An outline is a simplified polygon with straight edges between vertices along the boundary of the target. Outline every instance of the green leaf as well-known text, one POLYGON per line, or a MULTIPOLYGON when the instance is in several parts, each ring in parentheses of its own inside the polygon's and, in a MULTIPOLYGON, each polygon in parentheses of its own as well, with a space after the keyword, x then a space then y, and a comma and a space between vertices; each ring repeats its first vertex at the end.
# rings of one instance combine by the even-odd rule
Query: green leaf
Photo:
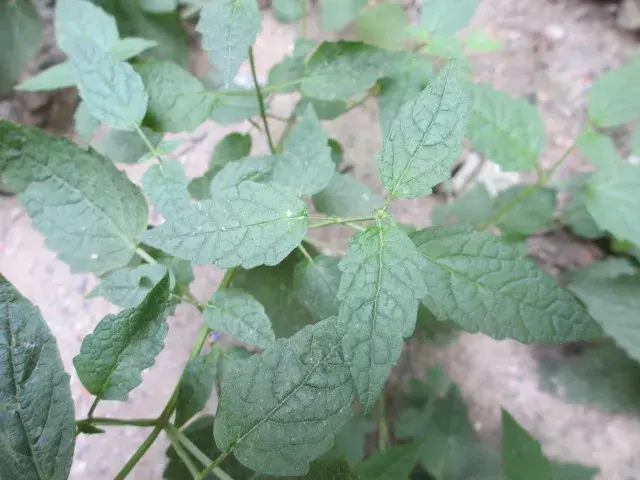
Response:
POLYGON ((71 265, 72 271, 101 273, 125 265, 134 254, 139 238, 147 225, 148 213, 146 204, 140 190, 108 160, 91 151, 85 151, 65 139, 51 137, 40 130, 17 126, 5 121, 0 121, 0 171, 2 170, 2 181, 18 194, 18 199, 33 220, 34 226, 46 237, 48 247, 59 253, 61 260, 71 265))
POLYGON ((207 119, 212 109, 212 100, 207 97, 205 89, 199 80, 177 65, 169 62, 160 62, 156 63, 144 63, 135 67, 141 77, 149 94, 148 114, 146 119, 151 127, 161 132, 175 132, 192 131, 207 119))
POLYGON ((590 163, 599 168, 608 168, 612 165, 615 165, 623 162, 623 160, 617 151, 615 145, 610 137, 588 130, 581 133, 576 143, 577 147, 590 163))
MULTIPOLYGON (((277 337, 288 337, 299 331, 303 327, 321 319, 314 317, 305 304, 298 296, 293 285, 294 272, 297 265, 303 258, 299 250, 295 250, 277 265, 272 267, 262 266, 248 270, 237 269, 230 287, 241 289, 254 297, 264 308, 267 315, 272 320, 272 327, 277 337)), ((307 243, 306 248, 311 248, 307 243)))
POLYGON ((344 332, 334 316, 313 326, 308 326, 289 339, 281 339, 262 353, 245 360, 231 363, 225 376, 214 427, 215 442, 225 452, 233 446, 233 454, 244 465, 257 471, 271 475, 302 475, 308 471, 309 463, 330 449, 333 444, 334 436, 352 415, 352 402, 354 395, 351 377, 340 345, 344 332))
POLYGON ((640 157, 640 128, 636 128, 635 132, 634 132, 630 141, 630 148, 633 155, 638 156, 640 157))
POLYGON ((532 193, 526 195, 526 200, 521 200, 531 187, 515 186, 501 192, 495 200, 493 206, 495 216, 504 211, 497 223, 498 227, 505 233, 518 234, 525 236, 529 236, 549 226, 556 207, 556 192, 549 188, 538 188, 532 193))
POLYGON ((330 101, 325 101, 312 98, 303 97, 295 106, 294 113, 299 116, 305 112, 308 105, 312 105, 320 120, 333 120, 347 112, 350 109, 346 102, 342 100, 330 101))
POLYGON ((167 269, 163 265, 155 264, 144 264, 133 268, 125 268, 114 271, 102 279, 101 283, 87 295, 87 298, 103 297, 113 304, 125 308, 131 308, 140 304, 146 297, 153 287, 157 285, 167 273, 167 269))
POLYGON ((168 328, 165 320, 169 313, 169 277, 167 273, 163 279, 154 286, 138 306, 123 310, 118 315, 106 315, 96 327, 93 333, 88 335, 83 339, 79 355, 73 359, 74 366, 84 387, 99 399, 126 401, 130 391, 142 383, 141 372, 154 364, 155 358, 163 348, 163 344, 168 328))
POLYGON ((430 227, 410 235, 420 253, 426 261, 423 266, 424 278, 429 294, 422 301, 438 318, 451 320, 470 333, 482 332, 497 339, 512 338, 523 343, 541 342, 554 343, 599 338, 602 334, 601 330, 575 298, 562 289, 530 260, 521 256, 517 250, 487 233, 473 231, 470 227, 430 227))
POLYGON ((150 166, 144 176, 142 180, 143 191, 152 203, 165 218, 170 219, 181 217, 193 207, 190 202, 188 189, 189 181, 184 171, 182 164, 177 159, 166 159, 157 164, 150 166))
POLYGON ((232 82, 242 62, 247 58, 249 49, 262 29, 262 15, 255 0, 220 0, 205 4, 200 13, 200 18, 196 29, 202 36, 202 47, 207 53, 212 64, 216 66, 222 76, 224 85, 229 86, 232 82))
POLYGON ((435 479, 459 478, 471 454, 472 444, 469 437, 451 436, 444 435, 436 431, 427 431, 422 441, 422 447, 419 460, 422 467, 430 473, 435 479))
POLYGON ((160 264, 165 266, 173 276, 172 283, 174 278, 177 284, 183 288, 188 287, 189 285, 194 279, 193 269, 191 265, 188 261, 174 257, 163 252, 149 247, 146 249, 155 260, 160 264))
POLYGON ((405 444, 392 446, 383 452, 377 451, 357 466, 355 470, 364 478, 368 480, 407 480, 416 463, 424 444, 420 441, 415 441, 405 444))
MULTIPOLYGON (((281 62, 276 64, 269 70, 268 77, 268 86, 275 88, 274 93, 293 93, 299 89, 299 83, 295 83, 298 79, 300 83, 304 76, 306 61, 305 56, 299 56, 295 55, 285 57, 281 62), (278 85, 284 85, 276 88, 274 87, 278 85)), ((298 3, 298 0, 293 0, 298 3)))
POLYGON ((0 2, 0 44, 2 48, 0 52, 0 64, 2 68, 0 72, 0 92, 10 90, 26 68, 28 63, 37 52, 40 44, 42 28, 36 8, 30 0, 17 0, 12 2, 6 1, 0 2))
POLYGON ((640 56, 636 55, 622 67, 608 72, 598 78, 589 91, 588 106, 589 115, 594 124, 600 127, 610 127, 620 125, 631 121, 640 116, 640 84, 637 80, 640 75, 640 56))
POLYGON ((328 101, 347 100, 354 95, 365 91, 374 85, 377 79, 393 71, 393 54, 369 45, 358 42, 337 41, 339 42, 323 42, 308 60, 304 79, 301 85, 302 93, 309 97, 328 101))
POLYGON ((249 294, 240 290, 231 289, 217 292, 212 296, 203 312, 208 326, 211 330, 223 332, 248 345, 264 349, 272 346, 275 341, 275 335, 271 329, 271 322, 265 313, 264 308, 258 301, 249 294))
POLYGON ((100 128, 101 122, 91 115, 84 102, 80 102, 74 114, 74 129, 81 139, 83 144, 87 146, 91 143, 96 131, 100 128))
POLYGON ((151 50, 143 52, 142 57, 148 60, 163 61, 171 61, 187 69, 189 61, 189 54, 185 28, 179 12, 160 14, 152 14, 143 10, 139 2, 127 0, 111 0, 108 4, 112 13, 116 16, 121 33, 125 35, 144 38, 156 42, 157 46, 151 50))
POLYGON ((552 480, 551 467, 549 462, 543 453, 540 444, 522 427, 517 422, 504 408, 502 411, 502 453, 505 472, 507 480, 552 480))
POLYGON ((591 177, 585 185, 585 206, 598 225, 620 239, 627 240, 640 248, 640 224, 637 220, 638 206, 640 199, 640 167, 625 163, 619 163, 606 168, 602 168, 591 177))
POLYGON ((145 11, 151 13, 170 13, 175 11, 178 7, 178 0, 140 0, 140 8, 145 11))
POLYGON ((584 185, 592 174, 588 174, 581 177, 577 176, 573 178, 565 192, 572 198, 562 211, 562 219, 572 231, 578 235, 588 239, 594 239, 604 237, 606 232, 600 229, 591 215, 588 211, 584 203, 585 196, 584 185))
POLYGON ((109 48, 109 53, 119 60, 126 60, 137 56, 149 49, 157 46, 159 44, 155 41, 136 37, 127 37, 129 38, 124 38, 117 41, 109 48))
POLYGON ((404 337, 410 336, 414 329, 419 301, 427 291, 420 270, 420 257, 407 235, 393 225, 385 224, 357 234, 349 241, 349 249, 339 266, 343 273, 337 297, 341 301, 339 314, 340 322, 347 329, 343 341, 343 347, 350 366, 363 411, 368 413, 373 408, 391 370, 400 357, 404 337))
POLYGON ((55 34, 58 46, 65 53, 71 57, 86 41, 101 46, 103 50, 107 50, 119 40, 119 34, 115 19, 101 8, 89 1, 81 0, 61 0, 56 4, 54 22, 55 34))
MULTIPOLYGON (((185 436, 199 448, 199 450, 212 459, 217 458, 222 452, 217 448, 212 434, 214 422, 213 416, 204 416, 197 419, 182 430, 185 436)), ((163 474, 163 478, 169 480, 184 480, 193 477, 175 451, 174 447, 169 447, 166 453, 168 460, 167 465, 163 474)), ((220 468, 232 478, 239 480, 245 479, 264 480, 254 478, 255 473, 240 464, 230 455, 221 463, 220 468)), ((216 480, 219 478, 212 472, 202 480, 216 480)))
POLYGON ((473 148, 501 166, 504 171, 532 171, 537 167, 539 157, 546 145, 546 135, 543 122, 537 110, 523 100, 514 98, 488 85, 482 84, 468 84, 467 88, 470 100, 470 114, 467 134, 473 145, 473 148))
POLYGON ((324 189, 329 183, 335 171, 335 166, 332 160, 327 136, 324 132, 315 112, 312 106, 309 106, 300 120, 285 139, 283 145, 284 153, 273 164, 273 170, 272 181, 288 187, 295 191, 300 195, 312 195, 324 189))
POLYGON ((338 314, 339 306, 337 295, 341 277, 341 273, 338 267, 340 259, 321 255, 317 255, 312 262, 306 260, 298 264, 295 270, 293 282, 294 288, 299 298, 315 316, 317 318, 325 318, 338 314))
POLYGON ((0 378, 0 432, 2 439, 0 446, 0 477, 8 479, 65 480, 69 474, 74 450, 75 436, 74 406, 69 385, 69 376, 65 373, 55 339, 37 308, 19 293, 4 276, 0 275, 0 359, 4 371, 0 378))
POLYGON ((331 216, 340 216, 347 217, 370 214, 383 206, 384 201, 376 195, 365 185, 356 179, 335 172, 328 185, 321 191, 313 195, 313 204, 318 211, 331 216))
POLYGON ((370 419, 360 416, 353 416, 343 427, 338 433, 335 438, 334 448, 327 453, 324 458, 327 459, 341 458, 345 460, 351 468, 360 462, 365 456, 365 444, 367 435, 376 431, 376 422, 370 419))
POLYGON ((551 476, 553 480, 592 480, 599 472, 599 468, 595 467, 590 467, 577 464, 565 463, 551 461, 551 476))
POLYGON ((141 78, 128 63, 117 60, 99 46, 87 39, 68 48, 71 69, 78 86, 79 93, 86 106, 94 117, 112 127, 123 130, 135 130, 136 125, 141 123, 147 110, 148 96, 141 78))
POLYGON ((623 277, 636 275, 639 271, 637 267, 629 260, 625 258, 611 256, 595 262, 586 267, 566 273, 564 277, 570 284, 577 284, 588 283, 592 280, 600 281, 607 280, 613 280, 619 277, 623 277))
MULTIPOLYGON (((16 87, 16 90, 25 91, 42 91, 55 90, 73 86, 75 85, 75 80, 69 62, 62 62, 43 71, 30 78, 16 87)), ((116 60, 127 60, 135 56, 152 47, 156 46, 156 42, 140 38, 131 37, 118 40, 110 47, 108 51, 116 60)))
POLYGON ((453 203, 440 205, 433 210, 432 218, 434 224, 442 225, 452 223, 480 227, 489 221, 492 217, 493 201, 484 184, 477 184, 475 187, 455 199, 453 203))
POLYGON ((417 55, 407 55, 406 60, 400 64, 398 70, 389 76, 379 80, 380 92, 378 96, 379 119, 384 139, 388 139, 391 132, 391 126, 405 104, 414 99, 423 91, 434 77, 433 64, 423 56, 417 55))
POLYGON ((388 50, 402 50, 408 37, 407 30, 407 21, 406 14, 402 6, 395 4, 383 3, 372 6, 360 14, 355 23, 355 28, 357 39, 365 43, 379 47, 388 50))
MULTIPOLYGON (((137 131, 125 131, 114 129, 110 129, 105 136, 100 139, 95 146, 96 151, 103 155, 115 163, 133 164, 140 163, 148 152, 148 147, 137 131)), ((153 147, 157 146, 162 140, 162 134, 143 127, 142 129, 153 147)))
POLYGON ((416 98, 403 106, 390 128, 388 137, 383 142, 383 150, 377 157, 377 164, 381 179, 392 197, 401 198, 412 198, 432 193, 431 187, 450 177, 450 168, 461 153, 462 141, 466 129, 467 101, 461 88, 456 67, 449 62, 443 69, 433 82, 416 98))
POLYGON ((323 30, 329 32, 342 29, 355 20, 358 15, 360 10, 367 4, 367 0, 321 0, 321 23, 323 30))
POLYGON ((501 50, 504 48, 503 44, 492 36, 487 32, 483 30, 476 30, 468 32, 465 44, 465 49, 468 54, 484 54, 496 52, 501 50))
POLYGON ((280 156, 266 156, 262 157, 251 157, 231 162, 226 165, 216 173, 215 172, 210 183, 210 189, 209 198, 226 189, 236 187, 245 181, 252 181, 261 183, 271 178, 272 171, 275 163, 280 162, 283 158, 280 156))
POLYGON ((275 265, 285 258, 289 252, 299 244, 307 231, 307 209, 304 203, 290 191, 275 185, 264 185, 247 181, 236 187, 219 192, 212 200, 207 200, 191 205, 178 217, 169 219, 161 225, 146 232, 143 236, 145 243, 198 265, 214 264, 221 268, 229 268, 241 265, 246 269, 263 264, 275 265))
POLYGON ((210 397, 216 381, 220 354, 219 350, 214 348, 207 355, 199 355, 195 357, 188 362, 180 379, 176 404, 176 409, 175 426, 180 427, 183 425, 204 408, 210 397))
POLYGON ((539 364, 540 382, 540 388, 545 391, 561 397, 564 401, 571 403, 595 406, 606 412, 619 413, 636 413, 640 411, 640 367, 637 362, 629 358, 623 351, 612 344, 601 344, 587 347, 580 355, 560 364, 555 364, 545 359, 539 364))
POLYGON ((231 133, 223 138, 216 147, 210 161, 209 168, 205 174, 192 180, 189 185, 189 191, 192 197, 197 200, 203 200, 211 198, 211 182, 215 175, 228 163, 248 156, 251 150, 252 143, 250 134, 231 133))
POLYGON ((586 275, 570 283, 568 288, 581 300, 585 303, 590 314, 602 327, 605 333, 613 338, 616 343, 627 352, 630 357, 640 362, 640 324, 638 320, 638 313, 640 309, 640 276, 621 276, 613 279, 586 275))
POLYGON ((453 35, 467 26, 481 0, 457 0, 453 6, 450 1, 444 0, 424 0, 422 7, 420 25, 431 32, 446 35, 453 35))
POLYGON ((214 121, 224 126, 237 123, 260 114, 260 107, 256 97, 255 90, 235 85, 228 89, 220 89, 208 92, 212 99, 212 110, 209 117, 214 121), (236 92, 244 92, 246 95, 237 95, 236 92))
POLYGON ((302 3, 301 0, 273 0, 272 4, 271 6, 275 17, 279 22, 286 23, 291 23, 300 19, 303 15, 302 3))
MULTIPOLYGON (((342 461, 320 461, 318 462, 314 462, 310 465, 310 469, 308 474, 304 476, 304 480, 363 480, 362 477, 355 472, 351 470, 349 465, 342 461)), ((268 480, 268 478, 263 479, 268 480)))

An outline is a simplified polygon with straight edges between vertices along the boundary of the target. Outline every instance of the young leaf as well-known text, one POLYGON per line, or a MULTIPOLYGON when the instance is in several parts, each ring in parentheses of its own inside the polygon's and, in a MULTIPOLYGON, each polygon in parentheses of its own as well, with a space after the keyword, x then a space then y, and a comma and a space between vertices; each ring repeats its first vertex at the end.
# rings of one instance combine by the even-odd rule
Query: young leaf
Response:
POLYGON ((543 453, 540 444, 523 428, 519 425, 516 421, 506 410, 502 410, 502 451, 504 467, 507 480, 552 480, 550 463, 543 453))
MULTIPOLYGON (((95 146, 96 151, 97 151, 115 163, 135 164, 143 160, 148 152, 148 147, 137 131, 126 131, 114 129, 110 129, 104 137, 99 140, 95 146)), ((142 129, 152 146, 155 147, 162 141, 162 134, 142 127, 142 129)))
POLYGON ((176 404, 176 410, 175 425, 179 428, 204 408, 210 397, 217 378, 218 362, 220 355, 220 351, 214 348, 207 355, 199 355, 195 357, 188 362, 180 379, 176 404))
POLYGON ((537 110, 523 100, 514 98, 488 85, 470 83, 467 87, 470 100, 469 112, 470 114, 467 134, 473 145, 473 148, 501 166, 504 171, 532 171, 537 167, 538 159, 546 144, 546 136, 543 123, 537 110))
POLYGON ((620 125, 631 121, 640 116, 640 84, 637 80, 640 76, 640 56, 635 56, 627 63, 621 67, 606 73, 599 77, 589 91, 588 107, 589 115, 594 124, 600 127, 610 127, 620 125))
POLYGON ((153 287, 142 302, 136 307, 123 310, 117 315, 110 314, 104 317, 92 332, 83 339, 79 355, 73 359, 74 366, 84 387, 99 399, 127 401, 128 393, 142 383, 141 372, 154 364, 155 358, 163 348, 163 344, 168 328, 165 320, 169 312, 169 275, 165 274, 162 280, 153 287))
POLYGON ((585 303, 590 314, 602 327, 605 333, 613 338, 616 343, 627 352, 630 357, 640 362, 640 324, 638 320, 638 313, 640 309, 640 276, 621 276, 613 279, 594 275, 583 275, 570 283, 568 288, 585 303))
POLYGON ((554 343, 599 338, 602 334, 601 330, 575 298, 562 289, 530 260, 520 256, 517 250, 505 244, 488 233, 474 231, 468 227, 438 227, 425 229, 409 235, 426 261, 423 266, 424 278, 429 294, 422 301, 438 318, 451 320, 470 333, 481 332, 497 339, 512 338, 523 343, 539 342, 554 343))
POLYGON ((364 11, 357 19, 355 25, 355 29, 358 40, 368 44, 388 50, 402 50, 408 37, 407 28, 407 16, 402 6, 397 4, 385 3, 381 3, 372 6, 364 11))
POLYGON ((80 95, 86 106, 94 117, 112 127, 123 130, 135 130, 136 125, 141 123, 147 110, 148 96, 141 78, 128 63, 117 60, 99 46, 87 38, 68 48, 69 59, 72 72, 77 84, 80 95))
POLYGON ((367 480, 407 480, 416 463, 423 447, 423 442, 419 441, 412 442, 400 445, 395 445, 383 452, 377 451, 356 467, 355 471, 367 480))
POLYGON ((328 185, 335 171, 335 166, 331 158, 331 150, 328 145, 328 140, 313 108, 310 104, 301 119, 284 141, 284 154, 273 163, 273 170, 272 181, 284 185, 296 191, 300 195, 312 195, 320 191, 328 185))
POLYGON ((420 24, 430 32, 444 35, 451 36, 467 26, 481 0, 457 0, 454 5, 450 1, 444 0, 424 0, 422 8, 420 24))
POLYGON ((627 240, 640 247, 640 224, 637 220, 638 205, 640 201, 640 167, 625 163, 620 163, 601 169, 595 173, 585 185, 585 206, 596 222, 598 226, 610 232, 620 239, 627 240))
POLYGON ((580 134, 576 144, 578 148, 588 161, 599 168, 609 168, 613 165, 624 162, 610 137, 591 131, 585 131, 580 134))
POLYGON ((467 102, 459 82, 457 69, 449 62, 435 80, 416 98, 405 105, 391 125, 388 138, 383 141, 383 150, 377 157, 377 164, 381 179, 392 198, 412 198, 431 193, 431 187, 450 177, 450 168, 461 153, 461 146, 466 126, 467 102))
MULTIPOLYGON (((307 325, 322 319, 313 315, 297 294, 293 285, 295 268, 303 259, 302 255, 298 250, 294 250, 278 265, 272 267, 262 266, 248 270, 237 269, 230 287, 243 290, 255 298, 264 308, 267 315, 271 320, 273 330, 278 338, 291 336, 307 325)), ((310 250, 310 245, 306 244, 306 248, 310 250)))
POLYGON ((237 340, 248 345, 264 349, 270 347, 275 341, 275 335, 271 329, 271 323, 264 310, 263 306, 250 295, 240 290, 231 290, 216 291, 209 301, 203 313, 208 326, 211 330, 225 332, 237 340))
POLYGON ((206 94, 205 88, 199 80, 177 65, 169 62, 151 62, 138 65, 136 69, 149 93, 148 112, 148 120, 154 129, 164 132, 175 132, 192 131, 207 119, 212 109, 212 101, 206 94))
POLYGON ((61 50, 70 56, 75 52, 79 44, 83 44, 87 40, 101 46, 104 50, 108 50, 113 44, 119 40, 119 34, 115 19, 101 8, 89 1, 81 0, 60 0, 57 4, 55 10, 54 26, 57 43, 61 50))
POLYGON ((391 126, 405 104, 414 99, 423 91, 434 77, 433 64, 423 56, 417 55, 407 55, 406 59, 400 63, 396 71, 392 72, 389 77, 382 78, 379 83, 380 87, 380 92, 378 96, 379 119, 384 139, 388 139, 391 132, 391 126))
POLYGON ((208 197, 214 196, 224 190, 239 186, 243 181, 263 182, 271 177, 274 164, 282 160, 282 156, 249 157, 228 163, 214 175, 210 183, 210 191, 208 197))
POLYGON ((114 271, 104 278, 98 286, 87 295, 87 298, 103 297, 113 304, 125 308, 131 308, 140 304, 144 299, 152 288, 159 283, 166 274, 167 270, 163 265, 155 264, 144 264, 133 268, 125 268, 114 271))
POLYGON ((16 192, 19 200, 32 218, 35 226, 47 239, 48 246, 59 253, 61 260, 71 265, 72 271, 101 273, 125 265, 133 256, 140 236, 147 226, 148 213, 146 204, 140 190, 108 160, 91 151, 85 151, 65 139, 50 137, 40 130, 17 126, 5 121, 0 121, 0 170, 3 182, 16 192))
POLYGON ((341 100, 347 100, 354 95, 363 92, 374 85, 377 79, 393 71, 393 54, 369 45, 357 42, 337 41, 339 42, 323 42, 308 60, 304 79, 301 86, 302 92, 306 96, 328 101, 341 100))
POLYGON ((38 309, 19 293, 10 282, 0 275, 0 361, 3 366, 3 373, 0 378, 0 432, 2 439, 0 446, 0 477, 7 479, 63 480, 68 478, 72 461, 75 439, 74 407, 69 384, 69 377, 65 372, 55 340, 38 309))
POLYGON ((30 0, 18 0, 11 2, 0 2, 0 44, 2 48, 0 52, 0 64, 2 68, 0 72, 0 92, 10 90, 23 72, 31 59, 36 53, 40 43, 42 29, 36 8, 30 0))
POLYGON ((497 224, 504 233, 514 233, 526 236, 530 236, 548 226, 555 211, 556 203, 556 192, 549 188, 540 188, 527 196, 526 201, 518 201, 529 187, 515 186, 501 192, 494 202, 492 211, 497 215, 501 212, 506 211, 500 217, 497 224))
POLYGON ((205 174, 192 180, 189 185, 189 191, 192 197, 197 200, 203 200, 211 198, 211 192, 210 188, 213 177, 227 164, 245 157, 250 154, 252 143, 250 134, 242 134, 234 132, 224 137, 218 144, 215 149, 209 164, 209 168, 205 174))
POLYGON ((635 361, 629 358, 623 351, 612 344, 602 344, 587 347, 580 355, 573 357, 561 364, 555 364, 547 360, 541 361, 539 366, 540 382, 540 388, 545 391, 561 397, 565 401, 569 403, 587 405, 593 405, 606 412, 619 413, 637 413, 640 409, 640 365, 635 361))
POLYGON ((339 259, 322 255, 317 255, 311 263, 307 260, 297 264, 294 275, 294 288, 298 296, 311 312, 318 318, 327 318, 338 314, 339 306, 337 295, 341 277, 341 273, 338 267, 339 259))
POLYGON ((350 241, 350 247, 339 266, 343 272, 337 297, 341 301, 339 314, 340 322, 347 331, 342 341, 345 354, 348 359, 363 411, 368 413, 373 408, 391 370, 400 357, 403 337, 408 337, 414 330, 419 300, 427 293, 420 269, 420 257, 407 235, 393 225, 384 224, 355 235, 350 241))
MULTIPOLYGON (((62 62, 51 67, 39 73, 25 81, 16 87, 16 90, 25 91, 42 91, 55 90, 70 87, 75 85, 75 80, 69 62, 62 62)), ((154 47, 157 43, 144 39, 132 37, 118 40, 109 48, 108 52, 117 60, 127 60, 138 55, 147 49, 154 47)))
POLYGON ((223 79, 224 86, 230 86, 242 62, 247 58, 249 49, 255 41, 262 28, 262 16, 256 0, 220 0, 205 4, 200 13, 200 18, 196 29, 202 36, 202 47, 207 53, 212 64, 217 67, 223 79))
POLYGON ((198 265, 214 264, 221 268, 229 268, 241 265, 246 269, 263 264, 276 265, 301 242, 307 230, 307 207, 299 198, 288 190, 275 185, 264 185, 246 181, 240 185, 220 192, 211 200, 207 200, 191 205, 178 217, 169 219, 160 226, 147 231, 143 236, 145 243, 198 265))
POLYGON ((182 164, 176 159, 166 159, 148 168, 142 180, 143 191, 149 199, 163 216, 168 219, 180 217, 190 210, 191 206, 188 189, 189 181, 184 171, 182 164))
POLYGON ((328 185, 321 191, 312 196, 314 206, 318 211, 329 215, 342 216, 346 217, 370 214, 383 206, 384 202, 381 198, 376 195, 365 185, 356 179, 338 173, 334 173, 328 185))
POLYGON ((335 316, 314 325, 306 327, 289 339, 282 339, 259 355, 255 355, 243 361, 231 363, 225 376, 216 417, 214 432, 217 445, 224 451, 231 449, 240 462, 256 471, 271 475, 303 475, 309 470, 309 463, 330 449, 333 444, 334 436, 352 415, 353 385, 341 346, 344 333, 335 316))
POLYGON ((300 19, 303 15, 302 2, 299 0, 273 0, 272 7, 275 18, 282 23, 291 23, 300 19))
POLYGON ((321 24, 324 31, 329 32, 343 29, 357 17, 361 9, 367 4, 367 0, 321 0, 321 24))

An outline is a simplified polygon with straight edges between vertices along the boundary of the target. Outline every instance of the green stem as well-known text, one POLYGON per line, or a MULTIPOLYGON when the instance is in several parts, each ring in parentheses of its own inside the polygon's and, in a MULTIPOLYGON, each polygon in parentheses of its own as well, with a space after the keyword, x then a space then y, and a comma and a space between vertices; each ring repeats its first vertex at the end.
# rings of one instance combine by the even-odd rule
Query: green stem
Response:
POLYGON ((141 248, 136 248, 136 249, 135 253, 145 261, 146 263, 151 264, 156 264, 157 262, 153 257, 141 248))
POLYGON ((261 133, 263 132, 263 130, 259 123, 252 119, 253 118, 248 118, 247 121, 257 130, 261 133))
MULTIPOLYGON (((155 427, 147 438, 135 452, 133 455, 114 479, 115 480, 122 480, 127 476, 148 450, 154 442, 162 430, 168 422, 176 407, 180 382, 180 378, 171 396, 157 420, 155 427)), ((200 352, 205 344, 208 337, 209 329, 205 324, 201 330, 199 335, 189 357, 189 361, 196 357, 200 352)), ((217 290, 224 289, 228 287, 234 275, 235 268, 227 270, 217 290)))
POLYGON ((94 417, 86 417, 88 418, 76 421, 76 424, 89 424, 93 425, 116 426, 128 426, 147 427, 151 427, 155 426, 157 419, 120 419, 116 418, 94 417))
POLYGON ((254 84, 255 90, 259 105, 261 117, 264 125, 265 134, 267 138, 270 150, 273 156, 276 152, 270 132, 265 109, 264 100, 259 83, 258 82, 255 64, 255 60, 253 52, 253 47, 249 47, 249 54, 250 66, 254 84))
POLYGON ((144 132, 140 127, 138 124, 134 124, 136 130, 138 134, 142 139, 150 153, 158 160, 160 160, 160 154, 152 144, 144 132))
POLYGON ((308 0, 300 0, 301 6, 302 15, 301 22, 301 35, 302 39, 307 37, 308 9, 308 0))
POLYGON ((184 464, 191 475, 193 479, 198 478, 199 470, 181 443, 176 437, 170 429, 165 429, 166 433, 169 439, 174 450, 180 459, 184 464))
POLYGON ((298 248, 305 257, 311 264, 315 264, 315 262, 307 250, 301 242, 298 246, 298 248))
POLYGON ((283 143, 290 131, 295 126, 297 117, 294 112, 292 112, 278 141, 276 148, 279 152, 280 151, 283 143))
POLYGON ((89 410, 87 415, 88 419, 92 419, 93 415, 94 414, 100 400, 100 396, 96 396, 89 410))
POLYGON ((204 480, 208 474, 214 472, 224 460, 231 452, 231 450, 225 452, 220 455, 203 471, 200 474, 195 480, 204 480))

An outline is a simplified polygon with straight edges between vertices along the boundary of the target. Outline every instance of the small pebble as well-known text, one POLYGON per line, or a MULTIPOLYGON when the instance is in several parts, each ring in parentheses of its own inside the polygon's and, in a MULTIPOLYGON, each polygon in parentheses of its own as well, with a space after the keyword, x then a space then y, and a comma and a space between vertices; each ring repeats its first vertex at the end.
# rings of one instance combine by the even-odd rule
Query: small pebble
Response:
POLYGON ((555 24, 550 24, 545 28, 544 33, 547 38, 552 41, 557 42, 565 38, 566 33, 565 29, 559 25, 555 24))

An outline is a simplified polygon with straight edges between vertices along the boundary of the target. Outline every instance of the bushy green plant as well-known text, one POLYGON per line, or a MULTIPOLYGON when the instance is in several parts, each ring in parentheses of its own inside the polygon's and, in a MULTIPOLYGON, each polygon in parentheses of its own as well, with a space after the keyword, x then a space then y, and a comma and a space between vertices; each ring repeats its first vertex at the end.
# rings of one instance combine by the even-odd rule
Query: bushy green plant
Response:
MULTIPOLYGON (((502 453, 476 441, 459 389, 436 366, 404 393, 384 390, 408 337, 449 338, 459 330, 527 343, 558 344, 611 337, 617 345, 598 343, 588 354, 619 367, 620 379, 610 377, 598 361, 590 371, 584 361, 549 373, 587 386, 591 374, 630 410, 637 409, 640 350, 638 253, 640 248, 640 168, 621 159, 603 130, 640 118, 640 58, 602 76, 589 92, 589 123, 567 152, 546 171, 537 164, 546 142, 542 120, 533 106, 470 79, 471 64, 464 54, 493 51, 500 45, 478 31, 458 39, 479 2, 423 1, 420 26, 407 26, 402 8, 389 3, 368 7, 360 0, 321 1, 321 21, 328 31, 354 22, 359 41, 312 42, 306 35, 307 1, 273 0, 277 19, 302 22, 302 34, 290 56, 271 68, 266 86, 257 81, 252 44, 261 30, 262 15, 255 0, 213 0, 179 7, 177 0, 107 1, 59 0, 55 17, 55 38, 69 60, 19 84, 18 90, 44 90, 76 86, 82 99, 75 116, 76 133, 88 144, 101 125, 109 129, 94 149, 0 120, 0 172, 54 252, 76 272, 96 273, 102 281, 90 296, 102 296, 124 309, 116 315, 107 315, 84 340, 73 365, 82 384, 95 398, 86 418, 76 420, 68 381, 53 337, 37 309, 0 276, 0 433, 0 475, 1 479, 67 479, 76 437, 126 425, 152 427, 151 433, 115 478, 125 478, 161 433, 171 440, 165 479, 237 479, 293 476, 317 479, 587 479, 598 470, 547 460, 537 442, 504 411, 502 453), (157 418, 128 420, 96 416, 96 409, 103 400, 125 401, 162 349, 169 317, 180 302, 192 303, 201 311, 203 326, 177 386, 157 418), (467 137, 473 149, 510 172, 538 172, 535 184, 513 187, 492 198, 481 184, 454 192, 434 217, 437 226, 417 230, 397 223, 387 209, 394 200, 426 196, 449 178, 467 137), (344 150, 324 133, 321 121, 335 118, 371 99, 377 100, 384 145, 375 160, 386 195, 380 199, 356 179, 339 172, 344 150), (568 227, 577 235, 607 243, 611 257, 567 276, 568 291, 526 257, 521 242, 542 230, 568 227), (208 119, 225 125, 247 119, 267 137, 270 154, 253 156, 250 135, 231 132, 217 146, 205 175, 189 180, 180 162, 165 158, 177 144, 163 141, 163 133, 190 131, 208 119), (184 61, 181 18, 199 14, 197 29, 216 74, 197 79, 173 60, 184 61), (324 255, 308 232, 336 224, 356 230, 342 259, 324 255), (203 305, 189 293, 193 265, 213 265, 227 270, 217 292, 203 305), (280 140, 270 134, 269 96, 292 92, 301 94, 280 140), (597 166, 597 171, 562 185, 553 182, 553 173, 576 147, 597 166), (117 163, 150 163, 139 189, 116 167, 117 163), (240 64, 249 59, 255 87, 249 91, 233 83, 240 64), (221 350, 210 333, 225 333, 248 347, 221 350), (215 387, 220 400, 214 417, 201 413, 215 387), (150 204, 166 219, 159 225, 148 225, 150 204), (389 396, 405 408, 392 416, 385 404, 389 396), (572 197, 564 208, 556 207, 560 189, 572 197)), ((4 29, 8 44, 25 46, 3 61, 4 82, 14 82, 32 51, 30 32, 4 29)), ((3 23, 33 10, 28 0, 0 1, 3 23)), ((638 152, 638 133, 631 146, 638 152)))

